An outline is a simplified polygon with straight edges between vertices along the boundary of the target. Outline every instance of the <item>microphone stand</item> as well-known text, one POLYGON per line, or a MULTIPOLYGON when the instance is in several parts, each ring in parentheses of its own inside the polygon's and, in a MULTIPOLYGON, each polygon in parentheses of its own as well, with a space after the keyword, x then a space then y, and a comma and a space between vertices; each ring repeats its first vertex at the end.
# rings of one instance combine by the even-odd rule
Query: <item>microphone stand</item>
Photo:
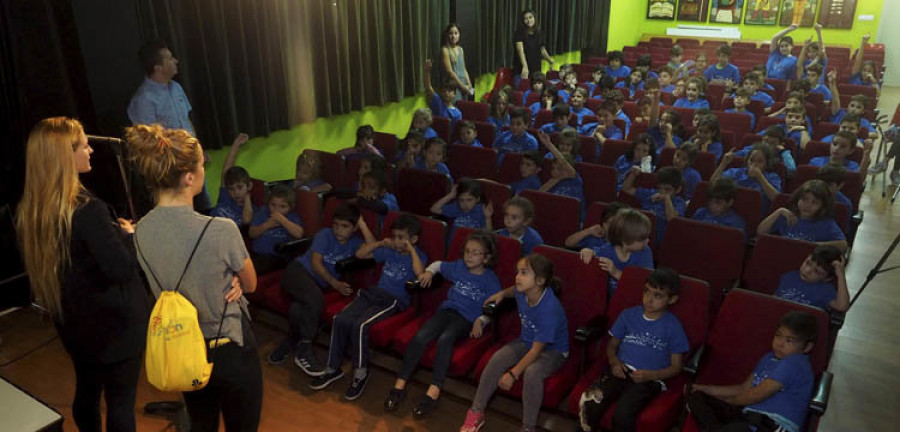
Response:
POLYGON ((136 220, 136 214, 133 202, 130 182, 126 173, 124 160, 125 144, 123 140, 118 138, 92 135, 86 135, 90 142, 105 142, 112 148, 115 154, 120 178, 126 194, 126 201, 132 222, 136 220))

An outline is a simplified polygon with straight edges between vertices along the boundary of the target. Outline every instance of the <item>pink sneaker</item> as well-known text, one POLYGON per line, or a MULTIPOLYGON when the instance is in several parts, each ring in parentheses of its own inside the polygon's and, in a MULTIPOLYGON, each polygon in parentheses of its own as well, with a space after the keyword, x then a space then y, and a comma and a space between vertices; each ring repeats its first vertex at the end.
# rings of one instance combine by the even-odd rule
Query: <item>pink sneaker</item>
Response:
POLYGON ((481 412, 477 412, 469 409, 464 423, 462 427, 460 428, 460 432, 477 432, 483 427, 484 423, 484 414, 481 412))

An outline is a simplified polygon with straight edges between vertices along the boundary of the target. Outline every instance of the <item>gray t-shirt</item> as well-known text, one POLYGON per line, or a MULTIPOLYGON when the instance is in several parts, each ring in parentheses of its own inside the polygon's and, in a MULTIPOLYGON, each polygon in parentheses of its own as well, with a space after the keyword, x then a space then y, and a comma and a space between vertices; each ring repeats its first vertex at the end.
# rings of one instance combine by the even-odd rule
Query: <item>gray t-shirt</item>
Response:
MULTIPOLYGON (((213 218, 182 280, 179 292, 197 308, 200 327, 205 339, 211 339, 216 337, 225 302, 225 293, 230 289, 233 276, 241 271, 245 259, 249 256, 238 228, 232 220, 221 218, 213 218)), ((161 289, 152 274, 156 276, 166 290, 174 290, 194 246, 209 218, 193 211, 189 206, 173 207, 156 207, 144 216, 139 222, 136 229, 136 241, 140 249, 138 260, 146 275, 153 293, 158 297, 161 289), (153 274, 148 268, 148 262, 153 274)), ((246 298, 241 297, 239 301, 230 303, 222 327, 221 335, 242 346, 241 311, 248 314, 246 298)))

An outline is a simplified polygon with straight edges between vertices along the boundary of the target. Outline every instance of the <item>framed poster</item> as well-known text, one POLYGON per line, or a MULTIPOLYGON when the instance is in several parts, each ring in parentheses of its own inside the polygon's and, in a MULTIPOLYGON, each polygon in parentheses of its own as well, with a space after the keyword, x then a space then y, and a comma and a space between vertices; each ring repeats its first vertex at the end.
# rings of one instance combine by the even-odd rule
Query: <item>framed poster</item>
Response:
POLYGON ((709 22, 733 24, 740 24, 745 0, 711 0, 711 8, 709 22))
POLYGON ((851 29, 855 15, 857 0, 821 0, 822 2, 820 15, 818 21, 824 28, 839 29, 851 29))
POLYGON ((676 0, 648 0, 648 9, 647 18, 651 19, 674 20, 675 16, 676 0))
POLYGON ((798 24, 801 27, 812 27, 815 22, 816 14, 819 4, 819 0, 784 0, 782 7, 781 17, 779 23, 780 26, 787 27, 794 23, 798 24))
POLYGON ((744 22, 746 24, 775 26, 777 22, 778 14, 780 7, 781 0, 747 0, 747 7, 744 22))
POLYGON ((706 20, 710 0, 680 0, 678 6, 678 20, 683 21, 694 21, 705 22, 706 20))

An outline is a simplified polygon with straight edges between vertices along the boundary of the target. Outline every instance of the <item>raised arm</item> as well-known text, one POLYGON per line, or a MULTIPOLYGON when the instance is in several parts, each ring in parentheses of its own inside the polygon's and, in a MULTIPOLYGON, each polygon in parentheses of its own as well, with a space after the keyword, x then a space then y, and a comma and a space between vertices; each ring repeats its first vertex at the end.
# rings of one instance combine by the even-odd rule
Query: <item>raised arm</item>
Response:
POLYGON ((634 185, 636 179, 640 172, 640 167, 632 166, 623 183, 622 190, 625 194, 633 196, 636 192, 636 188, 634 185))
POLYGON ((442 207, 457 197, 457 184, 454 184, 452 187, 450 192, 441 198, 431 206, 430 211, 435 214, 442 215, 442 207))
POLYGON ((424 62, 423 69, 424 87, 425 85, 426 96, 429 97, 435 93, 431 80, 431 71, 433 67, 433 62, 429 59, 424 62))
POLYGON ((538 131, 538 138, 553 155, 556 159, 565 165, 568 173, 571 174, 575 173, 576 171, 572 165, 566 160, 565 155, 561 153, 558 149, 552 142, 549 136, 543 131, 538 131))
POLYGON ((828 72, 827 78, 830 90, 832 94, 831 109, 831 115, 834 116, 840 111, 841 107, 840 94, 837 87, 836 80, 836 72, 837 71, 833 70, 828 72))
POLYGON ((778 50, 778 46, 780 39, 789 33, 797 29, 799 27, 795 24, 792 25, 777 33, 773 37, 770 42, 770 54, 778 50))
POLYGON ((719 165, 709 179, 709 183, 711 184, 720 178, 724 172, 733 160, 734 156, 733 149, 723 155, 719 165))
MULTIPOLYGON (((798 80, 802 79, 805 71, 805 67, 803 66, 803 62, 805 61, 808 49, 812 41, 812 38, 808 38, 810 39, 805 40, 800 53, 798 57, 798 64, 795 70, 795 78, 798 80)), ((818 62, 818 58, 813 60, 810 64, 810 66, 818 62)))
POLYGON ((225 186, 225 173, 235 165, 236 156, 239 152, 241 145, 247 142, 249 138, 247 134, 243 133, 239 133, 234 139, 222 169, 220 185, 225 186))
POLYGON ((851 76, 861 73, 864 55, 865 46, 867 45, 870 39, 870 35, 867 34, 862 37, 860 46, 856 54, 856 58, 855 58, 851 73, 851 76))
POLYGON ((827 58, 826 49, 823 40, 822 32, 823 26, 817 22, 814 27, 817 35, 817 39, 819 46, 819 54, 818 58, 825 59, 827 58))
POLYGON ((850 298, 845 275, 845 268, 846 260, 842 255, 840 258, 832 263, 835 271, 835 280, 837 288, 837 297, 828 304, 830 308, 838 312, 844 312, 849 308, 850 298))
POLYGON ((601 236, 605 233, 603 228, 601 224, 596 224, 585 228, 570 235, 566 238, 564 243, 566 247, 571 248, 575 248, 583 240, 588 237, 593 236, 601 236))

